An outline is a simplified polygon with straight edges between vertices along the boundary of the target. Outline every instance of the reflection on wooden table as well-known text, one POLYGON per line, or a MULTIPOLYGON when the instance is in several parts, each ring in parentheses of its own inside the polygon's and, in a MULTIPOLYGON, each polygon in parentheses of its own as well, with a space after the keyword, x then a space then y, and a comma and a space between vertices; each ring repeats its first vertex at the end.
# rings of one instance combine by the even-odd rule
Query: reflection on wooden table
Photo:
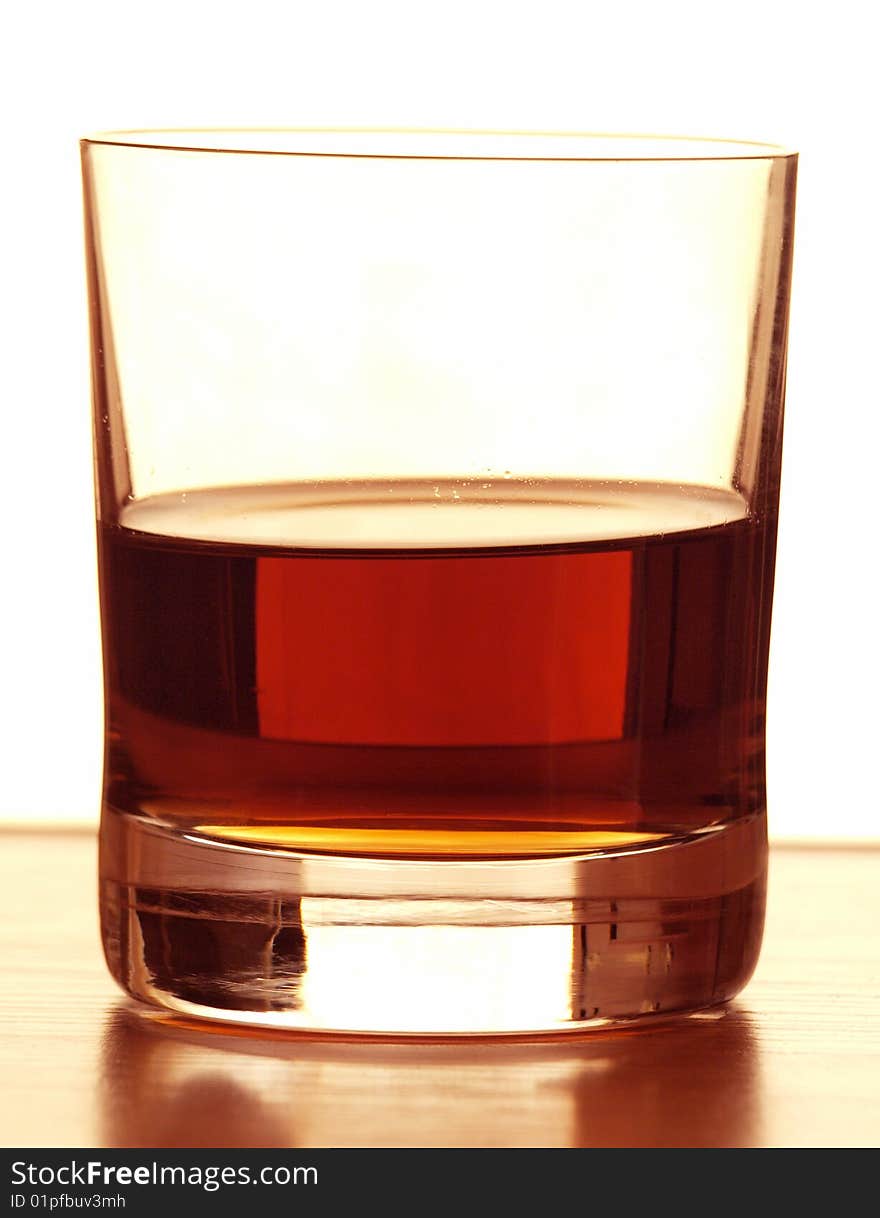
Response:
POLYGON ((102 1047, 101 1107, 104 1143, 117 1146, 304 1147, 375 1145, 379 1129, 383 1145, 462 1146, 598 1146, 653 1145, 659 1136, 665 1145, 735 1145, 747 1141, 759 1123, 758 1054, 747 1017, 738 1012, 706 1015, 648 1030, 607 1033, 538 1042, 448 1042, 339 1041, 282 1035, 257 1039, 237 1032, 214 1032, 174 1019, 151 1020, 121 1004, 110 1016, 102 1047))

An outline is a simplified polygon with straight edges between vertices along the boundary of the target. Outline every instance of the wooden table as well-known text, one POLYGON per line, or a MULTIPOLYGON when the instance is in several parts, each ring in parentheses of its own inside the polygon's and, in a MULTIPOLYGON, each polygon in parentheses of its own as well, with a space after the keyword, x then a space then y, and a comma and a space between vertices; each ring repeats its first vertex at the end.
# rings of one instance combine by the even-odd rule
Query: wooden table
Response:
POLYGON ((642 1030, 529 1042, 397 1043, 214 1031, 193 1024, 144 1018, 114 987, 101 959, 95 911, 95 840, 88 832, 2 833, 3 874, 0 897, 3 1002, 0 1014, 0 1060, 5 1096, 0 1117, 0 1143, 7 1147, 307 1147, 874 1146, 880 1141, 880 849, 778 849, 773 853, 768 926, 759 972, 732 1008, 642 1030))

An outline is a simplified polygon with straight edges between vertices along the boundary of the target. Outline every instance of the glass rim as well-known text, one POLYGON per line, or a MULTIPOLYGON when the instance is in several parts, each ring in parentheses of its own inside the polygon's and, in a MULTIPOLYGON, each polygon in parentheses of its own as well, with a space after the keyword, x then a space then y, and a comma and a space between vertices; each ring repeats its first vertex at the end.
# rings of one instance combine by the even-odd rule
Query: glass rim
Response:
POLYGON ((108 146, 157 151, 346 159, 604 163, 670 162, 707 163, 723 161, 797 159, 797 152, 787 146, 756 141, 701 136, 552 130, 324 127, 282 127, 194 128, 125 129, 101 131, 82 137, 81 146, 108 146))

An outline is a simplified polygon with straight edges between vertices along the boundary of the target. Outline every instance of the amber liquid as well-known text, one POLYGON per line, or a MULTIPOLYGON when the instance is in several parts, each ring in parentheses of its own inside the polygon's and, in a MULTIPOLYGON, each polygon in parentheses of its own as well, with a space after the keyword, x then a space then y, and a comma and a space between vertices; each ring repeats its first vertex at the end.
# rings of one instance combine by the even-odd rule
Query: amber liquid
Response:
POLYGON ((763 722, 774 528, 749 515, 739 495, 690 487, 612 484, 446 483, 254 488, 169 495, 135 505, 99 533, 108 725, 107 807, 225 840, 313 851, 415 857, 501 857, 580 853, 670 840, 764 810, 763 722))

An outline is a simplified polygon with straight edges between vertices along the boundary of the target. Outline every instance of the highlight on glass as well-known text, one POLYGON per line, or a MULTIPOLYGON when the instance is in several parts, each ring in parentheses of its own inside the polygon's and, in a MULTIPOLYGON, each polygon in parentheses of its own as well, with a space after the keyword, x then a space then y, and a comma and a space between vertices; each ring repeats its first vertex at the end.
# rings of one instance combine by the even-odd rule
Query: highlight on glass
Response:
POLYGON ((106 711, 100 890, 103 943, 111 972, 130 995, 158 1007, 238 1023, 349 1032, 465 1034, 562 1031, 723 1003, 749 980, 761 943, 766 873, 765 702, 775 552, 797 156, 775 146, 719 141, 597 135, 267 130, 108 133, 82 141, 93 362, 96 492, 106 711))

